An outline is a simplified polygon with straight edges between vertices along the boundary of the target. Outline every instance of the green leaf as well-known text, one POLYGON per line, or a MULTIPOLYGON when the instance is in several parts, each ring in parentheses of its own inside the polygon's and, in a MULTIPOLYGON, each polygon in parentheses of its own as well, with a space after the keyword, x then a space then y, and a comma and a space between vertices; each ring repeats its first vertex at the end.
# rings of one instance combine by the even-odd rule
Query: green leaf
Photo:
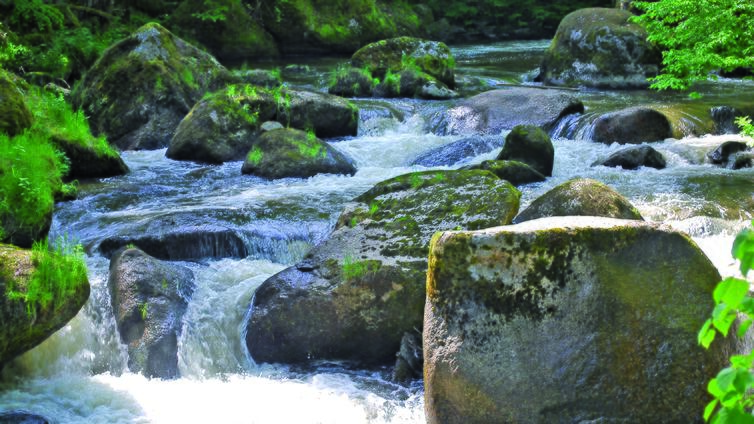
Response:
POLYGON ((739 338, 743 338, 753 322, 754 322, 751 318, 749 318, 741 323, 737 331, 737 335, 739 338))
POLYGON ((741 273, 745 276, 747 275, 748 271, 754 268, 754 231, 750 228, 746 228, 737 235, 733 243, 732 252, 733 257, 739 260, 741 273))
POLYGON ((727 305, 721 303, 717 305, 713 311, 712 323, 715 328, 726 337, 727 337, 729 330, 731 326, 735 321, 737 316, 734 311, 730 309, 727 305))
POLYGON ((714 340, 716 332, 712 327, 712 319, 707 319, 702 328, 698 334, 698 344, 702 345, 705 349, 709 348, 709 347, 714 340))
POLYGON ((749 286, 748 282, 734 278, 727 278, 719 283, 715 289, 713 295, 714 301, 717 303, 724 303, 734 309, 745 297, 748 294, 749 286))
POLYGON ((729 367, 720 371, 715 379, 718 387, 723 393, 727 393, 732 386, 737 374, 735 369, 729 367))
POLYGON ((715 410, 717 406, 719 401, 716 399, 710 402, 709 402, 704 411, 704 416, 703 416, 705 421, 709 421, 709 419, 712 414, 715 410))

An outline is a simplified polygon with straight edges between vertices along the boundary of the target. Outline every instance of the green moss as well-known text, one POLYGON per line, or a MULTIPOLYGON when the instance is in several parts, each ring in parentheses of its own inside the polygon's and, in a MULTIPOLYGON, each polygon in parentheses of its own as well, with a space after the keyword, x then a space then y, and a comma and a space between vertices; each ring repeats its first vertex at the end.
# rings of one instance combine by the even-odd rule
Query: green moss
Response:
POLYGON ((357 260, 347 254, 344 259, 341 272, 343 277, 346 281, 361 278, 370 273, 374 273, 378 271, 382 265, 381 261, 373 260, 357 260))
POLYGON ((263 153, 261 149, 257 146, 256 146, 248 153, 247 158, 247 160, 255 166, 259 165, 263 157, 263 153))

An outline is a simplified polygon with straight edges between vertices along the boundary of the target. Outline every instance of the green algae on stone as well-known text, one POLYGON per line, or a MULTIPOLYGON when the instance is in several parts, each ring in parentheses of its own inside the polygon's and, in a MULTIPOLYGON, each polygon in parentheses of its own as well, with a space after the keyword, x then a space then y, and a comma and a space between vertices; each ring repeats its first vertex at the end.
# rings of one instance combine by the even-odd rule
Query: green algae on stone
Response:
POLYGON ((14 82, 10 75, 4 70, 0 68, 0 131, 11 136, 19 134, 25 129, 29 128, 32 123, 32 115, 24 100, 24 95, 14 82))

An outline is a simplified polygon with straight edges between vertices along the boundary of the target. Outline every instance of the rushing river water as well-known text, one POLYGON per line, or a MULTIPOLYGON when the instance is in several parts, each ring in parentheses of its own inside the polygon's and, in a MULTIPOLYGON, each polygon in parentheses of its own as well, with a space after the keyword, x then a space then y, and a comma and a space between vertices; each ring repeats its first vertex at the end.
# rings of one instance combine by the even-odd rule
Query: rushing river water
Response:
MULTIPOLYGON (((461 138, 429 133, 432 117, 453 102, 357 100, 362 109, 359 136, 333 141, 334 147, 354 158, 359 170, 353 177, 321 175, 306 180, 288 179, 269 181, 240 174, 241 162, 208 165, 168 160, 164 150, 123 153, 130 175, 81 184, 79 200, 58 204, 51 236, 68 233, 87 247, 92 296, 77 317, 47 341, 7 366, 0 378, 0 411, 20 410, 39 414, 61 423, 191 423, 195 422, 256 423, 424 423, 422 381, 401 385, 389 382, 389 369, 353 369, 344 364, 324 363, 307 368, 254 363, 242 342, 245 315, 255 289, 268 277, 297 261, 330 231, 344 203, 386 178, 426 168, 409 165, 418 155, 461 138), (181 378, 169 381, 150 379, 128 372, 125 348, 119 341, 107 291, 108 260, 98 253, 99 243, 110 236, 135 236, 150 231, 207 226, 229 227, 241 234, 250 256, 243 258, 213 258, 181 263, 193 269, 198 285, 187 310, 178 349, 181 378)), ((754 85, 739 81, 724 81, 702 87, 706 99, 698 105, 684 95, 647 92, 580 92, 587 113, 563 123, 555 132, 555 165, 552 179, 522 187, 522 208, 544 192, 574 177, 587 177, 603 181, 627 197, 649 221, 667 223, 690 234, 725 276, 736 273, 729 253, 734 234, 752 218, 754 169, 730 171, 704 163, 705 153, 734 136, 689 136, 653 144, 668 160, 667 170, 643 169, 635 171, 589 166, 619 148, 587 141, 589 120, 601 111, 648 103, 667 108, 685 104, 684 115, 690 126, 677 129, 688 135, 709 104, 737 104, 754 93, 754 85)), ((459 79, 477 91, 502 83, 524 83, 531 80, 547 41, 455 47, 459 79)), ((335 61, 322 59, 308 63, 302 74, 284 73, 293 86, 321 90, 335 61)), ((467 160, 464 164, 494 158, 497 150, 467 160)))

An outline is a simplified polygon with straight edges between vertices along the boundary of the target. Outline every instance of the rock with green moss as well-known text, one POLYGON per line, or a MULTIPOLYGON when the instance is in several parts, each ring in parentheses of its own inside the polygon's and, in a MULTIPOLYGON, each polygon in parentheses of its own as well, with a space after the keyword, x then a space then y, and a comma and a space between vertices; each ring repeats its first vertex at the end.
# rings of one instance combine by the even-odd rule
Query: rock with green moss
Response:
POLYGON ((621 110, 604 114, 598 117, 593 124, 592 141, 608 144, 614 143, 625 144, 636 144, 660 141, 673 137, 673 129, 669 119, 664 113, 648 107, 632 107, 621 110))
POLYGON ((589 216, 636 220, 644 220, 639 212, 626 198, 610 187, 596 180, 577 178, 559 185, 536 199, 513 220, 517 223, 545 217, 562 216, 589 216))
POLYGON ((407 69, 411 69, 425 73, 435 78, 451 88, 455 87, 455 61, 449 48, 444 43, 409 37, 399 37, 383 40, 369 44, 361 48, 353 54, 351 61, 352 67, 368 69, 376 78, 383 79, 388 71, 398 73, 407 69))
POLYGON ((214 0, 211 7, 206 6, 209 2, 202 0, 189 0, 181 2, 170 16, 170 21, 174 26, 180 28, 177 31, 199 41, 209 49, 215 57, 222 61, 239 61, 262 57, 266 58, 279 56, 279 52, 274 39, 264 28, 259 21, 252 18, 247 7, 238 0, 214 0))
POLYGON ((0 368, 11 359, 35 347, 61 328, 75 316, 88 299, 90 288, 82 258, 80 262, 59 259, 53 255, 40 259, 39 254, 10 245, 0 244, 0 323, 0 368), (53 282, 50 277, 57 272, 71 280, 64 283, 57 278, 53 282), (35 293, 37 301, 26 301, 30 291, 35 293))
POLYGON ((501 179, 509 181, 513 185, 517 187, 521 185, 536 182, 540 182, 545 181, 546 177, 541 173, 527 164, 513 160, 488 160, 475 165, 464 167, 467 169, 477 169, 490 171, 501 179))
POLYGON ((706 350, 697 344, 697 333, 710 313, 712 292, 720 278, 716 268, 689 237, 666 226, 617 219, 586 217, 555 217, 515 225, 470 232, 444 232, 433 237, 430 251, 424 326, 425 409, 428 423, 555 422, 658 422, 697 422, 709 399, 705 383, 728 364, 729 355, 738 349, 732 336, 706 350))
POLYGON ((32 115, 24 100, 24 96, 22 92, 15 83, 11 75, 0 68, 0 132, 13 136, 18 134, 32 125, 32 115))
POLYGON ((363 68, 345 67, 341 67, 333 71, 328 89, 328 93, 335 95, 346 97, 372 97, 376 84, 379 80, 375 81, 369 71, 363 68))
POLYGON ((218 89, 233 80, 229 72, 211 56, 182 40, 158 24, 149 22, 131 35, 108 48, 88 72, 72 93, 73 107, 83 109, 88 117, 94 134, 105 134, 112 144, 122 149, 155 149, 167 146, 181 120, 205 92, 218 89))
POLYGON ((407 174, 379 183, 349 204, 341 215, 331 236, 308 253, 304 260, 266 280, 256 292, 247 329, 246 342, 254 361, 291 363, 322 359, 342 359, 374 364, 393 362, 403 334, 421 328, 425 292, 428 243, 434 231, 453 228, 476 229, 508 224, 518 209, 520 194, 513 186, 486 171, 430 171, 407 174))
POLYGON ((124 248, 111 258, 109 284, 111 302, 121 340, 128 348, 128 366, 131 371, 141 373, 147 377, 174 378, 179 376, 177 350, 177 343, 183 327, 183 316, 195 288, 194 275, 190 269, 153 258, 137 248, 124 248))
POLYGON ((539 77, 545 84, 619 89, 634 88, 643 88, 648 86, 647 78, 657 75, 662 59, 660 52, 647 39, 647 32, 639 25, 630 21, 633 14, 624 10, 604 8, 588 8, 575 11, 563 18, 553 40, 542 61, 539 77))
POLYGON ((539 127, 531 125, 520 125, 513 128, 506 138, 505 143, 496 160, 512 160, 522 162, 530 166, 540 173, 545 176, 551 176, 554 162, 554 147, 548 134, 539 127))
POLYGON ((242 167, 242 173, 273 179, 290 177, 307 178, 321 173, 353 175, 356 171, 352 160, 315 136, 313 132, 307 132, 290 128, 283 128, 266 132, 257 138, 248 154, 242 167))
POLYGON ((459 134, 474 134, 497 135, 506 130, 510 130, 519 125, 535 125, 547 131, 552 130, 562 118, 568 115, 584 112, 584 105, 577 97, 566 92, 555 90, 545 90, 522 87, 513 87, 489 91, 476 95, 461 102, 456 106, 445 111, 434 126, 433 131, 438 134, 454 135, 459 134))
POLYGON ((178 160, 188 160, 211 163, 219 163, 235 160, 243 160, 261 133, 261 124, 270 121, 276 121, 294 128, 310 130, 319 137, 330 137, 356 135, 358 123, 358 107, 345 99, 327 94, 281 88, 267 89, 247 84, 234 84, 205 97, 195 105, 178 126, 166 153, 167 157, 178 160))
POLYGON ((117 151, 111 148, 107 148, 107 143, 103 144, 95 143, 94 138, 87 143, 85 142, 75 141, 61 137, 53 136, 52 141, 54 145, 64 153, 69 162, 69 169, 66 179, 104 178, 126 174, 129 170, 127 166, 117 151))

